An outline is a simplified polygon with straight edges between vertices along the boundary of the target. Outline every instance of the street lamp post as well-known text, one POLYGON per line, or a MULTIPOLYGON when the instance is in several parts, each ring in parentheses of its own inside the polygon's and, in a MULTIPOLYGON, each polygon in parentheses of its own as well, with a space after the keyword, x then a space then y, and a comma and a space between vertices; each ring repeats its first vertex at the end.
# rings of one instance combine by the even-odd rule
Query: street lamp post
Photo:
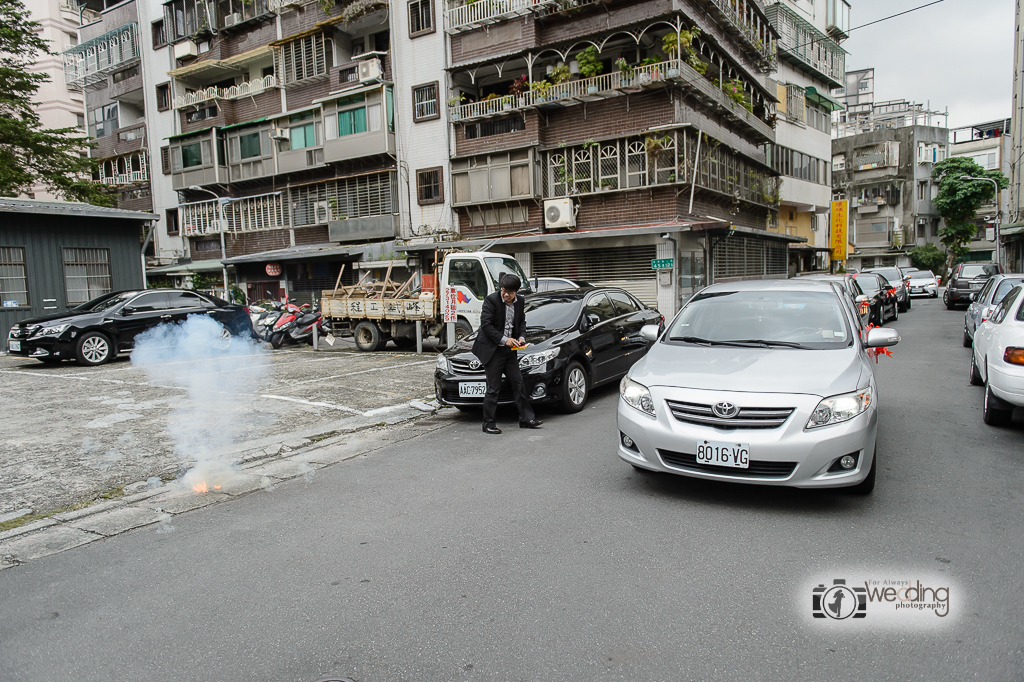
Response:
POLYGON ((228 278, 226 264, 226 247, 225 243, 224 230, 226 222, 224 215, 224 206, 230 199, 222 197, 211 190, 195 185, 191 185, 188 189, 194 191, 199 191, 206 192, 214 196, 218 201, 219 228, 221 252, 222 271, 225 299, 230 301, 230 296, 228 278))
POLYGON ((999 193, 1000 189, 997 181, 991 178, 983 178, 964 175, 959 178, 963 181, 983 181, 992 182, 994 189, 994 197, 997 209, 994 227, 995 249, 995 261, 997 265, 1001 266, 1001 253, 999 231, 1000 222, 999 218, 1001 210, 999 193))

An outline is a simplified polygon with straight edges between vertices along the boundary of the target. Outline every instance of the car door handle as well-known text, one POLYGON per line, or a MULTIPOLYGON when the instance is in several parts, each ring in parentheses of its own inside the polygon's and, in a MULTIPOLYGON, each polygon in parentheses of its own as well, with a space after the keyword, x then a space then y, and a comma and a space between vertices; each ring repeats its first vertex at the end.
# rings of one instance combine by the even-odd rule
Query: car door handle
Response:
POLYGON ((160 319, 171 319, 173 315, 167 314, 160 316, 160 319))

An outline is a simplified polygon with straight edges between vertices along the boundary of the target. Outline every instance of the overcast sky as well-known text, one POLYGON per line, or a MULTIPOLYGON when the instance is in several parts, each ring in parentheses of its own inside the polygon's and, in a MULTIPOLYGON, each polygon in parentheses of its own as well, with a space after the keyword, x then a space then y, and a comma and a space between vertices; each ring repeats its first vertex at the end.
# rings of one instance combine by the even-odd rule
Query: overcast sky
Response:
MULTIPOLYGON (((949 128, 1010 117, 1013 72, 1014 0, 945 0, 940 3, 881 23, 852 31, 843 46, 848 52, 846 64, 847 71, 875 67, 875 101, 906 99, 924 104, 930 101, 931 109, 944 110, 949 107, 949 128)), ((851 0, 851 23, 854 28, 896 13, 926 4, 932 0, 851 0)))

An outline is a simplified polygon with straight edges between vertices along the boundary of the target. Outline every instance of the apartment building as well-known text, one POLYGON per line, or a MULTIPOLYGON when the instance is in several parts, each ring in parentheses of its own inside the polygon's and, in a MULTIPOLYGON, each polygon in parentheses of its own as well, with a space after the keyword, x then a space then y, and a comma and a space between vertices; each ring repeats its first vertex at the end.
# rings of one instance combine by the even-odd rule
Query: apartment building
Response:
MULTIPOLYGON (((1000 119, 957 128, 951 131, 950 157, 969 157, 985 170, 1000 170, 1006 177, 1010 178, 1010 119, 1000 119)), ((979 207, 975 221, 977 230, 969 246, 969 252, 965 260, 986 262, 995 260, 995 224, 1007 222, 1010 187, 1002 190, 989 201, 979 207)), ((1014 229, 1007 225, 1008 230, 1014 229)))
POLYGON ((778 42, 779 67, 775 79, 779 103, 775 145, 771 151, 771 165, 782 176, 780 213, 777 231, 807 240, 790 245, 790 273, 829 269, 828 224, 831 195, 831 138, 833 113, 844 108, 830 93, 844 84, 846 51, 838 44, 847 37, 850 26, 850 4, 844 0, 768 0, 766 14, 781 36, 778 42))
MULTIPOLYGON (((41 55, 30 71, 45 74, 49 79, 40 85, 36 99, 38 113, 42 127, 46 129, 79 128, 85 133, 86 128, 83 95, 79 89, 68 87, 64 77, 63 61, 59 53, 78 44, 78 29, 81 23, 90 23, 96 19, 103 0, 33 0, 25 3, 31 19, 40 24, 39 36, 48 42, 55 55, 41 55)), ((36 185, 30 191, 27 197, 41 200, 52 200, 56 198, 42 185, 36 185)))
MULTIPOLYGON (((796 239, 767 230, 778 222, 778 173, 772 169, 767 149, 774 142, 778 92, 769 77, 776 65, 776 31, 758 0, 644 0, 637 2, 574 0, 498 0, 486 3, 451 0, 442 7, 447 45, 444 118, 450 125, 450 173, 442 190, 461 243, 514 254, 530 275, 566 277, 623 286, 669 315, 693 292, 713 280, 786 276, 787 243, 796 239), (669 260, 672 269, 654 270, 652 260, 669 260)), ((427 243, 408 245, 410 251, 428 253, 440 234, 427 243)))

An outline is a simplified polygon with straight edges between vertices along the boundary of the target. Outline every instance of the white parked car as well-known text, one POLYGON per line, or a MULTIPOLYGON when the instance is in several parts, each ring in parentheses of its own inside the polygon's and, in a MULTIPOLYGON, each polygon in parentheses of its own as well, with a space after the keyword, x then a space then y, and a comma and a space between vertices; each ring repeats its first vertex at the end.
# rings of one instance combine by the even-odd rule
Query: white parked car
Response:
POLYGON ((917 270, 909 272, 908 277, 910 291, 909 292, 911 296, 926 296, 934 298, 938 298, 938 281, 934 274, 928 270, 917 270))
POLYGON ((974 385, 985 385, 984 422, 997 427, 1010 423, 1014 406, 1024 406, 1024 286, 1017 285, 1003 298, 990 317, 980 324, 975 333, 969 381, 974 385))

